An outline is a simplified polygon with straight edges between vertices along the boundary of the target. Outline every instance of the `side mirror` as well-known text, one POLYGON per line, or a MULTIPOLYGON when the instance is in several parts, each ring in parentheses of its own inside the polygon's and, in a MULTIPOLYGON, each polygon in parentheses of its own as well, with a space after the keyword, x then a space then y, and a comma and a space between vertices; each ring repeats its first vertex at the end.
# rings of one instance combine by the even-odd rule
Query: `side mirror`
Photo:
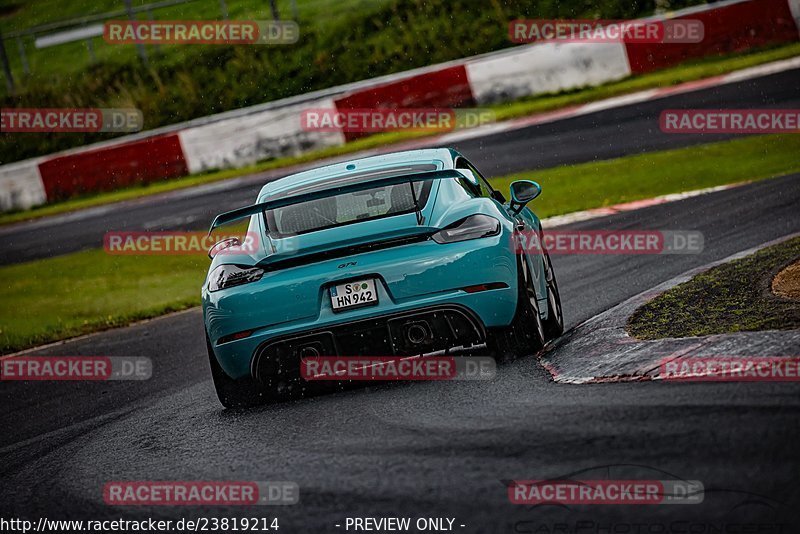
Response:
POLYGON ((535 182, 527 180, 519 180, 512 183, 510 187, 511 202, 510 207, 513 212, 517 214, 523 209, 525 205, 540 195, 541 191, 541 186, 535 182))
POLYGON ((212 259, 218 254, 222 251, 228 248, 236 246, 241 246, 241 242, 237 237, 233 237, 223 239, 212 246, 208 251, 208 256, 212 259))

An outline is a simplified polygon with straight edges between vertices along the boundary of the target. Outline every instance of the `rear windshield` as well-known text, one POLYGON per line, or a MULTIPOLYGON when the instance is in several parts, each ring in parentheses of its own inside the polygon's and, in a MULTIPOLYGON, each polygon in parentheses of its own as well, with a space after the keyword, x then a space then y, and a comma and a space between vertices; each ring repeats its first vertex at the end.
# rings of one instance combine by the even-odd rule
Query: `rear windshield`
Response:
MULTIPOLYGON (((432 180, 413 183, 414 191, 412 195, 412 184, 406 183, 371 188, 306 202, 266 211, 265 213, 270 235, 280 237, 306 233, 343 225, 407 213, 415 211, 414 196, 422 209, 426 204, 430 194, 432 180)), ((432 165, 426 165, 425 168, 414 168, 414 171, 423 172, 437 169, 432 165)), ((404 174, 408 173, 409 168, 405 167, 404 174)))

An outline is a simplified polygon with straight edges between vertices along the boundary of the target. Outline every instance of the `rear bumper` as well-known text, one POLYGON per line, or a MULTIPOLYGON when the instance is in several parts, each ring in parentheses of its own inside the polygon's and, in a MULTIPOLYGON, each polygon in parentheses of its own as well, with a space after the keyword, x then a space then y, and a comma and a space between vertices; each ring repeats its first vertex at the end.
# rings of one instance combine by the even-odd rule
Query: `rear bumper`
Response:
POLYGON ((422 318, 437 327, 436 343, 413 354, 484 342, 486 329, 510 324, 516 307, 517 293, 516 257, 506 233, 493 237, 444 245, 429 241, 296 267, 269 274, 262 281, 213 293, 204 293, 203 305, 205 325, 220 365, 231 378, 266 375, 274 371, 271 360, 282 370, 298 369, 297 342, 285 343, 306 336, 316 336, 324 351, 337 350, 324 356, 342 355, 385 356, 404 354, 408 348, 399 339, 402 321, 436 312, 441 316, 422 318), (375 277, 379 304, 336 314, 331 309, 328 287, 332 284, 362 277, 375 277), (454 338, 445 325, 447 320, 463 323, 456 316, 463 316, 471 327, 455 330, 464 340, 454 338), (498 283, 505 287, 469 293, 462 288, 486 283, 498 283), (245 330, 253 330, 248 337, 219 344, 220 339, 245 330), (356 264, 345 269, 338 266, 349 262, 356 264), (359 336, 372 342, 358 343, 359 336), (451 310, 445 318, 441 310, 451 310))
POLYGON ((344 323, 332 327, 271 339, 257 348, 251 363, 251 375, 262 383, 282 382, 296 379, 300 373, 300 361, 301 357, 332 356, 410 356, 443 350, 454 347, 469 347, 486 342, 486 328, 471 311, 461 306, 450 305, 426 308, 344 323))

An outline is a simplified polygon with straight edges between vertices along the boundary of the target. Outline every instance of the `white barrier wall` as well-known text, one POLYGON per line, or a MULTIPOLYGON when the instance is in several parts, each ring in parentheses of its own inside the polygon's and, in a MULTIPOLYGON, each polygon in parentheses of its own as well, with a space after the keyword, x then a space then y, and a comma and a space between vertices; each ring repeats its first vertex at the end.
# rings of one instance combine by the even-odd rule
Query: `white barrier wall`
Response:
POLYGON ((336 109, 332 98, 327 98, 294 106, 258 112, 252 115, 225 120, 180 131, 179 136, 187 165, 190 173, 218 169, 242 167, 263 160, 298 155, 325 147, 345 145, 345 138, 341 132, 305 132, 301 126, 302 111, 309 109, 336 109))
POLYGON ((800 33, 800 0, 788 0, 790 10, 794 18, 798 28, 798 32, 800 33))
POLYGON ((514 49, 505 54, 467 61, 466 70, 473 94, 478 104, 483 105, 539 94, 555 92, 587 86, 597 85, 629 76, 631 74, 624 43, 543 43, 514 49))
POLYGON ((46 203, 46 194, 38 166, 40 159, 34 159, 0 166, 0 211, 8 211, 14 209, 25 209, 46 203))

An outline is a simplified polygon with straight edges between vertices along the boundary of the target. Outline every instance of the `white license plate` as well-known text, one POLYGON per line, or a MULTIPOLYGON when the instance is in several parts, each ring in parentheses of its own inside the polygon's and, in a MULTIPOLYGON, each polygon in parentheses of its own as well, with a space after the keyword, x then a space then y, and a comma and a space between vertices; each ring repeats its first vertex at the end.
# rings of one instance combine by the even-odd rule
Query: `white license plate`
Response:
POLYGON ((378 304, 378 298, 374 279, 364 279, 341 284, 331 287, 330 291, 332 307, 334 311, 339 311, 344 309, 369 305, 378 304))

